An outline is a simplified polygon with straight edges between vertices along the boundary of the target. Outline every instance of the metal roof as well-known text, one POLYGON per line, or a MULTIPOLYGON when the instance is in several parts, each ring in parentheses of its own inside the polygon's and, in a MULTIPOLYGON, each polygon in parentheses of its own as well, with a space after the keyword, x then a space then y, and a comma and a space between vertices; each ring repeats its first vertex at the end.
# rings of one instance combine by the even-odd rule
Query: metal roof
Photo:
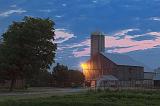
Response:
POLYGON ((100 53, 102 54, 109 59, 118 65, 123 65, 136 66, 141 66, 138 62, 134 60, 130 57, 126 55, 119 54, 107 53, 100 53))
POLYGON ((115 76, 111 75, 104 75, 100 77, 97 81, 97 86, 100 87, 101 86, 101 82, 106 81, 118 81, 118 80, 115 76))
POLYGON ((113 62, 118 65, 122 65, 135 66, 139 66, 144 67, 144 71, 151 71, 151 69, 147 66, 135 60, 129 56, 123 54, 113 53, 100 53, 103 55, 107 58, 113 62))

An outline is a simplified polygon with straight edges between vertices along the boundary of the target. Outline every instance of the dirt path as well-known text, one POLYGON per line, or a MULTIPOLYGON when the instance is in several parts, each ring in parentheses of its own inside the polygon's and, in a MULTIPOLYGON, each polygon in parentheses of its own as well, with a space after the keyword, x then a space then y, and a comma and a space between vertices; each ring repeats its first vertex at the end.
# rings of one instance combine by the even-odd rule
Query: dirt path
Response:
POLYGON ((41 97, 57 96, 61 96, 75 93, 81 93, 86 91, 86 89, 79 88, 75 89, 67 88, 66 89, 62 88, 54 88, 40 87, 36 87, 34 88, 30 88, 26 90, 20 91, 20 90, 12 92, 2 92, 1 90, 0 95, 0 101, 8 99, 29 99, 41 97))

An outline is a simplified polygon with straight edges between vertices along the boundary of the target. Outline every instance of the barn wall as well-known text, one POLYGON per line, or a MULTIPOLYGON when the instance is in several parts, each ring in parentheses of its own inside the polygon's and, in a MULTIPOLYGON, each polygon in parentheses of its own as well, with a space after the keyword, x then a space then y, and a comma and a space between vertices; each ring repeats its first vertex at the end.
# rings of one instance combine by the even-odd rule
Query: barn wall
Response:
POLYGON ((103 75, 110 74, 116 69, 117 65, 110 60, 106 58, 102 55, 101 54, 97 54, 95 55, 91 58, 91 59, 86 62, 86 63, 88 67, 89 68, 84 71, 89 73, 88 74, 87 76, 86 74, 86 79, 88 80, 97 79, 103 75))
POLYGON ((86 62, 87 66, 87 67, 88 68, 83 71, 87 74, 85 74, 86 80, 95 80, 99 78, 103 75, 113 75, 119 79, 120 80, 128 81, 129 80, 139 80, 143 79, 144 75, 144 69, 143 67, 135 66, 118 65, 113 62, 101 54, 97 54, 95 55, 91 58, 91 59, 86 62))
POLYGON ((132 66, 118 65, 117 69, 113 71, 113 75, 115 76, 120 80, 125 80, 123 81, 132 80, 142 80, 144 77, 144 68, 142 67, 136 66, 132 66))

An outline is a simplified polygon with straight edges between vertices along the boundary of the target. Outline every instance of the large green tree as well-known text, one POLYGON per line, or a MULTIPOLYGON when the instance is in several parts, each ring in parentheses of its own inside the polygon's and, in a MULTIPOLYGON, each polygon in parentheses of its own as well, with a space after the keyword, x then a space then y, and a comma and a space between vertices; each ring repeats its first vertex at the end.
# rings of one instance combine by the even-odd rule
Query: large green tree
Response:
POLYGON ((1 57, 0 64, 0 71, 5 70, 5 76, 6 74, 11 81, 10 91, 11 90, 12 90, 14 85, 14 81, 17 79, 25 79, 26 81, 31 78, 40 71, 46 71, 49 67, 54 61, 55 53, 56 49, 56 45, 54 42, 54 35, 55 37, 54 30, 54 22, 48 18, 46 19, 39 18, 25 17, 22 21, 18 22, 13 22, 9 27, 7 31, 2 35, 3 39, 3 40, 0 47, 0 59, 1 57))

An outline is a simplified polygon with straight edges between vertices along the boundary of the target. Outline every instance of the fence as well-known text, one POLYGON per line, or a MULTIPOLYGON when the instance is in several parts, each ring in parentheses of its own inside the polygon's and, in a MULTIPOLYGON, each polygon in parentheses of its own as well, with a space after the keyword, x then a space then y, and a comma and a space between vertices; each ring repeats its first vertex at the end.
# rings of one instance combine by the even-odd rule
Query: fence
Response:
POLYGON ((103 89, 108 88, 127 88, 125 89, 129 88, 128 89, 136 88, 140 88, 143 89, 141 88, 148 89, 159 88, 155 86, 154 85, 154 81, 152 80, 134 80, 132 81, 102 81, 99 86, 96 87, 99 88, 105 88, 103 89))
MULTIPOLYGON (((24 88, 25 83, 24 80, 15 80, 14 84, 14 88, 24 88)), ((9 88, 11 83, 11 81, 9 80, 4 80, 4 81, 0 83, 0 88, 9 88)))

